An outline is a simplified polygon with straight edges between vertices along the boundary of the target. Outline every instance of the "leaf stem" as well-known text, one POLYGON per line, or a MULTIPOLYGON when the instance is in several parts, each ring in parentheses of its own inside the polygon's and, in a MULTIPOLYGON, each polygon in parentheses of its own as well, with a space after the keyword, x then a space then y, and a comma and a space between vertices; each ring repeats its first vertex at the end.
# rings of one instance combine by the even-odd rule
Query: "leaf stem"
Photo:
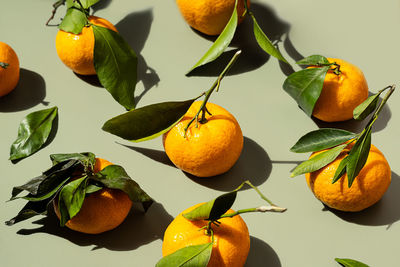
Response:
POLYGON ((45 24, 46 26, 50 26, 49 24, 51 20, 53 20, 57 10, 61 5, 64 5, 66 0, 60 0, 56 2, 52 5, 53 7, 53 8, 51 16, 47 21, 45 24))
MULTIPOLYGON (((218 92, 222 80, 226 75, 226 73, 230 70, 232 66, 240 55, 242 50, 238 50, 231 59, 224 69, 220 74, 209 90, 204 92, 199 96, 201 96, 205 95, 205 99, 203 101, 201 106, 196 114, 187 125, 184 130, 185 130, 184 138, 186 138, 186 134, 188 129, 192 123, 196 120, 196 123, 198 122, 202 124, 207 123, 206 114, 207 113, 211 115, 211 113, 207 110, 206 105, 211 95, 214 91, 214 90, 218 92), (201 113, 202 113, 202 115, 200 119, 198 119, 200 114, 201 113)), ((197 128, 197 124, 196 125, 197 128)))
POLYGON ((230 218, 243 213, 260 212, 281 212, 279 213, 286 211, 286 208, 283 208, 275 206, 260 206, 262 207, 244 209, 236 211, 236 212, 225 214, 220 217, 223 218, 230 217, 230 218))

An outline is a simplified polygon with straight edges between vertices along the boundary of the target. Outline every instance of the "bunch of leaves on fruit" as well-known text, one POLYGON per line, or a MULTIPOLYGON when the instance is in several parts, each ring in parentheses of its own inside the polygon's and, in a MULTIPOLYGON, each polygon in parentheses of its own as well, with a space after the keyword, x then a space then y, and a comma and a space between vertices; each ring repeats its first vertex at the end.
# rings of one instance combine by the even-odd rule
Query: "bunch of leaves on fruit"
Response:
POLYGON ((329 58, 318 55, 312 55, 297 62, 298 65, 307 66, 309 67, 293 73, 284 81, 283 88, 297 103, 304 112, 309 116, 313 116, 323 121, 332 122, 350 120, 353 116, 353 110, 365 100, 368 98, 368 87, 367 82, 361 70, 354 65, 341 59, 329 58))
POLYGON ((188 71, 187 75, 197 68, 213 61, 221 55, 230 44, 234 36, 237 27, 243 20, 248 13, 253 22, 253 30, 255 38, 259 46, 268 54, 287 64, 289 64, 280 52, 261 29, 254 15, 250 9, 250 0, 220 0, 216 1, 212 0, 201 0, 197 1, 187 0, 177 0, 176 2, 184 18, 190 26, 199 31, 208 35, 220 35, 213 44, 195 65, 188 71))
POLYGON ((310 132, 299 139, 299 140, 290 150, 297 153, 314 152, 311 156, 309 160, 303 162, 294 169, 291 175, 293 177, 305 173, 308 185, 316 197, 325 204, 332 208, 344 211, 359 211, 369 207, 379 201, 390 185, 391 179, 391 172, 390 167, 384 156, 371 142, 372 126, 378 118, 380 112, 390 96, 394 92, 395 86, 393 85, 383 89, 376 94, 371 96, 361 104, 354 111, 354 119, 364 119, 373 112, 373 115, 361 133, 356 134, 345 130, 330 128, 325 128, 310 132), (379 97, 382 93, 389 89, 385 96, 378 105, 379 97))
POLYGON ((94 234, 101 233, 113 229, 123 222, 130 210, 133 202, 141 202, 145 211, 150 207, 153 201, 127 173, 121 166, 113 164, 103 159, 98 158, 92 153, 74 153, 70 154, 56 154, 50 155, 53 166, 25 184, 13 188, 11 200, 22 198, 29 201, 15 217, 5 223, 9 226, 37 215, 45 215, 51 202, 60 221, 60 226, 65 225, 73 230, 85 233, 94 234), (17 196, 24 191, 29 193, 24 196, 17 196))
POLYGON ((243 145, 243 136, 239 124, 231 114, 220 106, 207 102, 214 91, 218 91, 221 81, 241 52, 239 50, 234 56, 208 91, 195 98, 186 101, 166 102, 154 104, 135 109, 111 119, 104 124, 103 130, 130 141, 136 142, 148 140, 163 135, 163 144, 167 155, 176 166, 184 171, 199 177, 207 177, 221 174, 229 170, 239 158, 243 145), (205 100, 195 102, 200 96, 205 96, 205 100))
POLYGON ((17 55, 13 49, 9 45, 5 43, 0 41, 0 97, 4 96, 8 94, 13 90, 14 90, 17 85, 19 80, 20 74, 19 60, 17 55))
POLYGON ((245 264, 250 248, 250 238, 247 226, 239 214, 254 212, 283 212, 287 209, 276 206, 248 181, 244 181, 238 188, 231 192, 223 194, 215 199, 205 203, 198 204, 184 211, 173 220, 164 233, 162 252, 164 257, 157 263, 156 267, 169 266, 224 266, 239 267, 245 264), (236 199, 237 193, 245 184, 250 186, 270 205, 253 208, 243 209, 236 211, 232 210, 231 207, 236 199))
POLYGON ((100 82, 110 93, 114 99, 128 110, 134 109, 135 105, 134 93, 137 80, 137 57, 135 53, 129 45, 122 37, 111 23, 105 19, 90 15, 90 8, 101 0, 62 0, 55 3, 55 8, 53 15, 58 7, 66 3, 67 12, 59 26, 59 31, 56 38, 56 47, 58 55, 62 62, 76 73, 83 75, 92 75, 97 74, 100 82))

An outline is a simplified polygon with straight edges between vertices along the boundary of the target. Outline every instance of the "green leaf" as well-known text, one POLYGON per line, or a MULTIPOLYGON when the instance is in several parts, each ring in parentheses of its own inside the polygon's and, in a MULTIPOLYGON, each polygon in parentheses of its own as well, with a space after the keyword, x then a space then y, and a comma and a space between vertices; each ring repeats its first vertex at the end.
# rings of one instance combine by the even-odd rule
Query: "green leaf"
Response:
POLYGON ((179 122, 188 110, 194 101, 194 99, 178 102, 167 102, 149 105, 144 107, 133 110, 113 118, 107 121, 102 128, 105 131, 130 141, 137 142, 148 140, 155 138, 170 130, 173 126, 179 122))
POLYGON ((348 187, 350 188, 355 178, 359 173, 366 163, 371 145, 371 126, 366 128, 362 134, 358 139, 350 151, 348 157, 348 161, 346 171, 347 169, 348 183, 348 187))
POLYGON ((336 171, 332 180, 332 184, 336 183, 346 172, 347 165, 348 161, 348 157, 344 157, 338 166, 337 170, 336 171))
POLYGON ((71 160, 75 160, 79 161, 86 167, 93 167, 95 164, 95 154, 94 154, 90 152, 81 152, 83 153, 79 153, 59 154, 54 154, 50 155, 50 158, 53 164, 54 165, 64 161, 71 160))
POLYGON ((339 156, 341 152, 348 144, 345 144, 332 148, 313 157, 308 160, 303 162, 295 168, 291 174, 291 178, 302 174, 314 172, 314 171, 318 170, 327 165, 333 161, 339 156))
POLYGON ((313 55, 302 59, 295 63, 299 65, 317 66, 323 65, 330 64, 330 63, 326 57, 319 55, 313 55))
POLYGON ((100 26, 92 25, 95 38, 94 53, 94 64, 97 75, 101 84, 110 92, 114 99, 128 110, 135 108, 135 100, 134 95, 137 79, 137 57, 135 53, 125 40, 121 36, 120 34, 109 29, 100 26))
POLYGON ((203 220, 208 220, 215 221, 217 220, 230 209, 233 204, 235 200, 237 195, 237 191, 233 191, 224 194, 202 205, 187 213, 183 214, 185 218, 192 221, 203 220))
POLYGON ((80 210, 83 204, 85 196, 86 190, 87 178, 86 176, 75 180, 69 183, 63 187, 59 194, 59 207, 61 216, 60 221, 60 226, 64 226, 67 221, 75 216, 80 210))
POLYGON ((369 267, 369 266, 359 261, 351 259, 339 258, 335 258, 335 261, 341 264, 342 266, 347 267, 369 267))
POLYGON ((87 185, 85 194, 86 192, 86 194, 90 194, 98 191, 104 188, 93 184, 89 184, 90 185, 87 185))
POLYGON ((100 1, 101 0, 80 0, 81 4, 82 4, 83 8, 87 9, 89 8, 100 1))
POLYGON ((35 202, 36 201, 40 201, 48 199, 55 196, 56 194, 61 188, 63 186, 70 180, 70 177, 68 177, 58 185, 55 187, 50 191, 44 194, 40 195, 29 195, 22 197, 22 198, 26 200, 35 202))
POLYGON ((18 133, 18 137, 11 146, 10 153, 10 160, 15 160, 24 158, 31 155, 39 150, 44 144, 47 140, 51 131, 53 122, 57 115, 58 107, 54 107, 52 108, 46 109, 34 112, 27 115, 21 122, 19 126, 18 133))
POLYGON ((5 222, 6 225, 10 226, 21 221, 25 220, 37 215, 45 215, 47 212, 47 208, 49 201, 47 200, 42 200, 44 201, 32 202, 28 202, 22 209, 18 214, 18 215, 11 219, 5 222))
POLYGON ((222 32, 213 44, 209 49, 203 56, 185 75, 189 75, 194 69, 211 62, 218 58, 225 50, 229 45, 233 38, 237 27, 238 22, 237 7, 237 0, 236 0, 233 12, 230 19, 222 32))
POLYGON ((68 9, 60 25, 59 24, 59 29, 64 31, 67 32, 75 34, 80 34, 82 31, 83 27, 84 27, 88 24, 88 20, 86 15, 83 11, 73 6, 69 8, 68 9))
POLYGON ((96 181, 108 188, 117 189, 121 190, 127 194, 132 202, 141 202, 145 210, 149 208, 153 202, 153 199, 143 190, 140 187, 126 172, 121 166, 117 165, 109 165, 99 172, 88 178, 95 181, 96 181))
POLYGON ((362 120, 364 119, 376 109, 380 94, 382 93, 380 92, 377 94, 373 95, 369 97, 363 102, 353 110, 353 118, 356 120, 362 120))
POLYGON ((280 52, 272 43, 266 35, 262 30, 256 20, 256 19, 252 13, 250 13, 250 15, 253 21, 253 29, 256 40, 259 45, 265 52, 281 61, 286 63, 289 64, 288 62, 283 56, 280 52))
POLYGON ((356 137, 357 134, 344 130, 331 128, 324 128, 322 129, 316 130, 308 133, 300 138, 294 146, 289 150, 292 152, 298 153, 313 152, 322 150, 336 146, 356 137))
POLYGON ((210 259, 212 251, 212 243, 207 243, 207 244, 188 246, 178 250, 175 252, 162 258, 156 265, 156 267, 168 267, 172 266, 177 267, 206 267, 210 259))
POLYGON ((325 77, 330 67, 325 65, 324 67, 313 68, 301 70, 292 74, 284 81, 283 88, 298 104, 303 110, 307 115, 311 117, 314 107, 321 93, 325 77))

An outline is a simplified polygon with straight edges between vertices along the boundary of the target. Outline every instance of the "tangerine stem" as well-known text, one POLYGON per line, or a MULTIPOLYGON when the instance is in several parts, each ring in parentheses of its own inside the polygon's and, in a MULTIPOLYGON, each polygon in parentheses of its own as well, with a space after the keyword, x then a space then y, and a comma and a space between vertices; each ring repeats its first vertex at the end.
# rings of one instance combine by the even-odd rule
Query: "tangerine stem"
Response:
POLYGON ((221 218, 232 217, 236 216, 243 213, 260 212, 281 212, 279 213, 286 211, 286 208, 283 208, 275 206, 260 206, 262 207, 244 209, 236 211, 236 212, 225 214, 221 216, 221 218))
POLYGON ((48 26, 50 26, 49 23, 53 18, 54 20, 54 17, 58 8, 62 5, 64 5, 66 0, 60 0, 56 2, 52 5, 53 7, 52 14, 48 20, 47 21, 45 25, 48 26))
POLYGON ((1 67, 5 69, 10 65, 8 63, 0 62, 0 67, 1 67))

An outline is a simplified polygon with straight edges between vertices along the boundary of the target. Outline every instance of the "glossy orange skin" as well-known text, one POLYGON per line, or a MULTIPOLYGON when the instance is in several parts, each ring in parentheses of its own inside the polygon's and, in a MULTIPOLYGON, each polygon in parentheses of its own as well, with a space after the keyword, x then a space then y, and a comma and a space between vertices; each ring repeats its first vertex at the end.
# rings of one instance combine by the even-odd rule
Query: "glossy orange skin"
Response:
POLYGON ((0 67, 0 97, 9 94, 17 85, 19 80, 20 74, 20 70, 19 61, 18 57, 13 49, 7 44, 3 42, 0 42, 0 62, 7 64, 9 65, 6 68, 0 67))

